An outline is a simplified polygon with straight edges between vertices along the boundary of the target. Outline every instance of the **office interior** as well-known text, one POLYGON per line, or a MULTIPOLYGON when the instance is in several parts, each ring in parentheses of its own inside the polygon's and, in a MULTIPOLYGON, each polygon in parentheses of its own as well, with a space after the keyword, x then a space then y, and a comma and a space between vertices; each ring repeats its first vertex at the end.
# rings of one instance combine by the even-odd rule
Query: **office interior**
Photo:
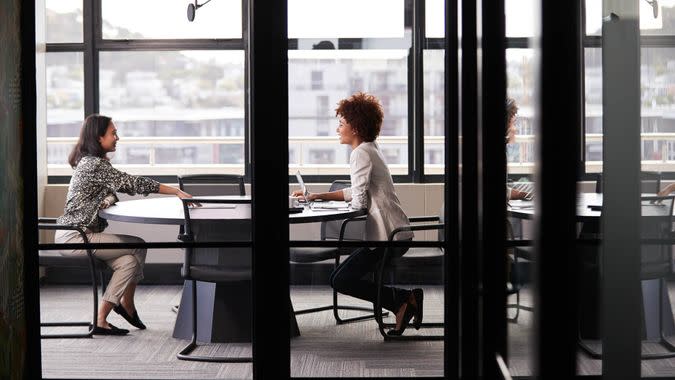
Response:
MULTIPOLYGON (((654 196, 675 182, 673 133, 675 2, 668 0, 590 0, 558 4, 528 0, 503 0, 487 3, 465 0, 276 1, 239 0, 181 1, 40 0, 32 4, 14 0, 1 17, 3 47, 0 80, 3 93, 2 208, 8 212, 0 221, 0 284, 1 378, 238 378, 379 377, 496 378, 575 377, 642 378, 675 376, 670 357, 675 357, 673 313, 672 198, 654 196), (250 233, 238 247, 250 251, 251 276, 241 288, 201 285, 199 296, 213 302, 206 333, 199 335, 195 354, 243 361, 226 363, 184 361, 177 357, 190 340, 190 288, 181 271, 188 244, 179 238, 179 224, 110 221, 106 232, 140 236, 149 252, 136 296, 137 309, 148 327, 123 337, 45 338, 48 334, 86 333, 87 326, 48 327, 41 322, 92 320, 92 288, 88 268, 40 265, 38 251, 58 252, 51 231, 38 230, 39 219, 61 216, 72 172, 66 161, 86 114, 111 115, 121 138, 110 162, 120 170, 178 187, 179 177, 200 174, 242 176, 250 208, 250 233), (384 282, 408 289, 424 289, 424 329, 407 328, 402 339, 393 339, 379 328, 374 304, 342 295, 335 300, 329 281, 334 259, 293 261, 293 249, 341 248, 343 253, 359 244, 325 237, 326 221, 296 222, 286 209, 287 196, 299 188, 294 174, 299 171, 311 192, 329 191, 334 181, 349 181, 350 148, 337 142, 336 102, 360 90, 380 99, 385 116, 378 142, 405 214, 443 225, 416 232, 405 259, 385 268, 384 282), (505 144, 506 97, 518 104, 515 140, 505 144), (533 200, 505 199, 509 188, 527 189, 533 200), (301 312, 326 305, 326 310, 301 312)), ((119 204, 144 205, 168 196, 119 194, 119 204)), ((130 326, 113 311, 109 322, 125 328, 130 326)), ((232 241, 220 241, 207 248, 233 249, 232 241)), ((383 324, 395 321, 392 312, 382 316, 383 324)))

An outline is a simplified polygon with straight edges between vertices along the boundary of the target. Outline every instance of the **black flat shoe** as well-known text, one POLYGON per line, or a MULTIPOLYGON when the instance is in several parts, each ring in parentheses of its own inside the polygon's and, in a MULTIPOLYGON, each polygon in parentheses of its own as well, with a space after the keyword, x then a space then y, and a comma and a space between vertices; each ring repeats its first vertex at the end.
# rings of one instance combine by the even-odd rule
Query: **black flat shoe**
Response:
POLYGON ((416 312, 416 308, 410 303, 406 303, 406 309, 399 329, 392 329, 387 332, 387 336, 401 336, 409 324, 411 319, 416 312))
POLYGON ((416 310, 412 324, 415 329, 419 330, 421 326, 423 318, 423 292, 422 288, 412 289, 412 294, 415 300, 416 304, 416 310))
POLYGON ((134 311, 132 316, 129 315, 121 304, 114 307, 113 310, 121 316, 129 323, 135 327, 139 329, 146 329, 146 327, 143 323, 138 316, 138 315, 137 311, 134 311))
POLYGON ((125 335, 129 333, 129 330, 125 329, 120 329, 109 323, 109 328, 105 328, 97 326, 95 326, 92 333, 95 335, 101 335, 118 336, 125 335))

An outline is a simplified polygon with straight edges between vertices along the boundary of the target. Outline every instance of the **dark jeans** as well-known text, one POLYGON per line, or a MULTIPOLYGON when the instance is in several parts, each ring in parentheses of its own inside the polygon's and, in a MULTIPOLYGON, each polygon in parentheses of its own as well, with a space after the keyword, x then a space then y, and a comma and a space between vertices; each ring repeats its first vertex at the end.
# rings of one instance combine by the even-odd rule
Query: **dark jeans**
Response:
MULTIPOLYGON (((384 255, 385 248, 377 248, 373 249, 365 248, 359 248, 350 254, 347 259, 338 266, 333 272, 330 277, 330 284, 337 292, 367 301, 375 303, 377 295, 377 289, 375 284, 370 278, 366 279, 364 277, 375 272, 384 255)), ((396 313, 402 304, 406 302, 410 294, 409 290, 392 287, 383 286, 381 292, 381 304, 383 308, 396 313)), ((391 248, 389 255, 390 258, 396 258, 402 256, 407 252, 408 248, 391 248)))

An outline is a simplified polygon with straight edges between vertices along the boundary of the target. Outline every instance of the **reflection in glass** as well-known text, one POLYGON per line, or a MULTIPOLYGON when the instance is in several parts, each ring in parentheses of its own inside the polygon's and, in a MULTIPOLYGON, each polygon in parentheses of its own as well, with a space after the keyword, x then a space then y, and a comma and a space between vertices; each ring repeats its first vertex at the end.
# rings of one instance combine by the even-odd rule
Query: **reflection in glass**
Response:
POLYGON ((47 43, 83 43, 83 0, 45 0, 46 7, 45 12, 45 35, 47 43))
MULTIPOLYGON (((653 6, 645 0, 638 1, 640 17, 640 30, 642 35, 675 35, 675 1, 671 0, 661 0, 653 2, 653 6), (654 17, 654 6, 657 7, 657 17, 654 17)), ((602 0, 586 0, 586 35, 602 35, 602 0)))
POLYGON ((121 164, 141 163, 153 165, 172 164, 239 164, 243 168, 244 154, 244 55, 242 51, 174 51, 168 52, 102 52, 100 56, 100 112, 109 115, 114 119, 120 132, 121 140, 114 161, 121 164), (140 154, 135 146, 150 150, 148 155, 140 154), (196 144, 186 144, 186 140, 194 140, 196 144), (128 152, 123 148, 130 145, 128 152))
POLYGON ((289 51, 289 164, 289 173, 294 173, 298 166, 347 174, 350 149, 339 144, 336 132, 338 124, 334 110, 339 100, 359 91, 371 93, 379 98, 384 109, 385 116, 378 143, 393 174, 407 174, 408 109, 407 104, 407 50, 368 50, 303 50, 289 51))

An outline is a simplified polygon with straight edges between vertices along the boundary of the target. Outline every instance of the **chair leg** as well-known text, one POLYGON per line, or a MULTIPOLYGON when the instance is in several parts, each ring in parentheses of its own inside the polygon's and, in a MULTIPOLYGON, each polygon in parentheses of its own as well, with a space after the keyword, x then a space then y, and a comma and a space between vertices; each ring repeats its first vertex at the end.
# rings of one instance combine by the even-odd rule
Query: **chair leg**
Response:
MULTIPOLYGON (((332 310, 337 325, 361 321, 369 319, 375 318, 375 314, 371 314, 347 318, 341 318, 339 314, 339 310, 348 310, 357 311, 372 312, 374 309, 367 307, 343 305, 339 305, 338 298, 338 294, 333 288, 333 300, 332 305, 323 306, 319 307, 300 310, 294 312, 295 315, 300 315, 324 311, 332 310)), ((334 269, 338 267, 340 260, 339 254, 335 259, 334 269)), ((388 316, 388 311, 383 314, 388 316)))
POLYGON ((198 327, 197 316, 197 284, 195 280, 192 280, 192 307, 191 311, 192 317, 192 337, 190 343, 186 346, 176 355, 179 360, 207 362, 242 363, 252 362, 252 357, 215 357, 192 355, 189 354, 197 347, 197 331, 198 327))
POLYGON ((93 314, 91 322, 41 322, 39 327, 65 327, 88 326, 88 329, 86 333, 54 334, 41 334, 40 339, 56 339, 79 338, 91 338, 93 335, 94 328, 97 322, 98 306, 98 285, 95 266, 92 261, 90 264, 90 275, 92 283, 93 303, 93 314))
MULTIPOLYGON (((675 357, 675 345, 672 344, 665 335, 663 331, 663 317, 662 302, 664 295, 663 279, 659 279, 659 292, 658 310, 659 316, 658 314, 659 343, 670 352, 663 353, 641 353, 641 360, 649 360, 670 358, 675 357)), ((602 353, 592 349, 579 337, 579 346, 592 357, 596 359, 602 359, 602 353)))
MULTIPOLYGON (((386 333, 385 328, 394 328, 396 323, 385 323, 382 318, 383 312, 381 302, 381 289, 383 285, 383 275, 387 261, 389 248, 386 248, 382 261, 376 274, 376 284, 377 294, 374 306, 374 310, 375 318, 378 324, 378 329, 385 341, 439 341, 444 340, 444 335, 407 335, 391 336, 386 333)), ((444 328, 444 323, 435 322, 427 323, 423 322, 420 326, 420 328, 444 328)))

